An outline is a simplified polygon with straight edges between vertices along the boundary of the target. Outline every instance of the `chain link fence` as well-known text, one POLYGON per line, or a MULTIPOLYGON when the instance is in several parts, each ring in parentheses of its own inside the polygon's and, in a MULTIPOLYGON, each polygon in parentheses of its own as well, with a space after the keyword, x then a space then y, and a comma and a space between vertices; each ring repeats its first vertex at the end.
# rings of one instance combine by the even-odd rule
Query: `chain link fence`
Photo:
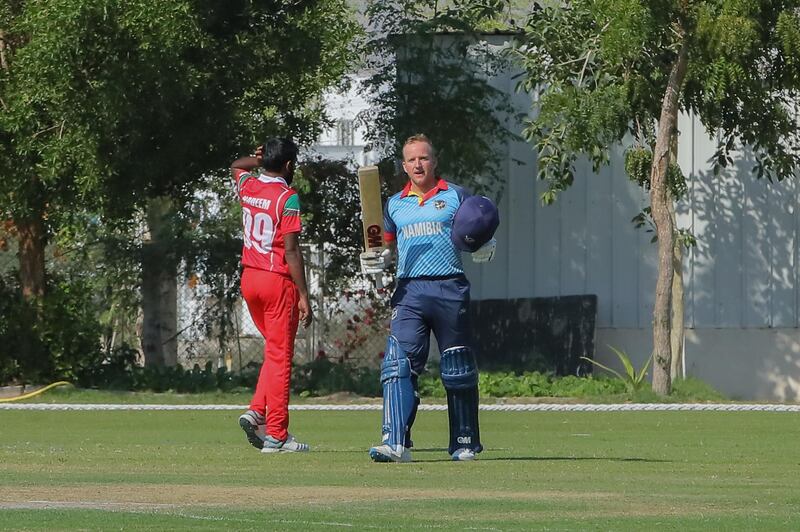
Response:
MULTIPOLYGON (((391 289, 387 288, 376 289, 372 280, 356 274, 339 289, 332 289, 326 279, 326 257, 322 251, 305 246, 304 254, 314 319, 309 328, 299 327, 295 345, 295 362, 301 365, 322 357, 334 362, 346 362, 359 366, 379 367, 389 330, 391 289)), ((178 275, 172 288, 162 292, 162 297, 177 299, 171 311, 164 327, 175 332, 165 336, 164 350, 173 350, 173 356, 184 368, 203 367, 210 362, 214 368, 223 367, 237 372, 247 368, 260 366, 263 360, 264 340, 252 320, 234 280, 224 290, 236 296, 227 301, 218 297, 197 275, 182 272, 178 275)), ((111 347, 118 345, 122 339, 139 352, 138 360, 141 364, 145 360, 141 349, 143 310, 96 308, 97 314, 121 312, 134 316, 124 331, 115 325, 111 347)), ((7 239, 0 253, 0 275, 13 275, 19 264, 14 239, 7 239)), ((110 319, 111 323, 122 323, 127 321, 110 319)), ((98 345, 105 343, 98 338, 98 345)))
MULTIPOLYGON (((376 289, 371 280, 359 275, 355 276, 343 289, 330 291, 325 276, 325 252, 303 247, 314 319, 308 328, 299 327, 295 345, 295 362, 301 364, 325 357, 334 362, 347 362, 355 365, 376 367, 380 365, 389 329, 391 289, 387 288, 376 289)), ((251 318, 245 302, 238 296, 231 309, 222 309, 223 303, 213 297, 202 282, 193 282, 181 282, 177 291, 177 338, 178 362, 185 367, 203 366, 209 362, 216 367, 226 366, 230 371, 240 371, 249 367, 260 366, 263 359, 264 340, 251 318)))

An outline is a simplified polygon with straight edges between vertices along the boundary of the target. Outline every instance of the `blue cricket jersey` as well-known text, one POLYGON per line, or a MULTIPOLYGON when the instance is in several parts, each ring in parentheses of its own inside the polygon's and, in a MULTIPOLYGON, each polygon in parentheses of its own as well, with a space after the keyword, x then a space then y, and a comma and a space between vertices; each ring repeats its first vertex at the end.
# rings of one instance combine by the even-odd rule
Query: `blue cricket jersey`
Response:
POLYGON ((387 242, 396 239, 398 252, 397 278, 436 277, 445 277, 463 274, 463 267, 460 252, 452 243, 450 235, 454 215, 463 200, 469 195, 462 187, 440 179, 437 184, 421 201, 418 196, 409 194, 411 182, 400 192, 390 197, 384 208, 384 225, 387 242))

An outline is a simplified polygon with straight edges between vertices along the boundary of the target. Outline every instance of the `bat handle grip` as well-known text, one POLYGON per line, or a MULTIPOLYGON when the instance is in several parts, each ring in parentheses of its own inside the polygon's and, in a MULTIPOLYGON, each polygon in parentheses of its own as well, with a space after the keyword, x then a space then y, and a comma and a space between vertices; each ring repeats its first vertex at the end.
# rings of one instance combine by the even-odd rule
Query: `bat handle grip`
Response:
POLYGON ((383 288, 383 275, 379 273, 374 275, 375 284, 377 289, 379 289, 383 288))

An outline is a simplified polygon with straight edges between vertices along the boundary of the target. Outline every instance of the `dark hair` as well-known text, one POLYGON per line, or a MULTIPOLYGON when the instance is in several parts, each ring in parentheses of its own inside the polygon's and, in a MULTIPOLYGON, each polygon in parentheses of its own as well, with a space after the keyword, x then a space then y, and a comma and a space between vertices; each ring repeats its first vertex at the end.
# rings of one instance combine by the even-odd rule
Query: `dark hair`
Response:
POLYGON ((263 144, 262 167, 266 170, 272 172, 281 172, 288 161, 296 162, 299 150, 297 145, 290 138, 270 138, 263 144))

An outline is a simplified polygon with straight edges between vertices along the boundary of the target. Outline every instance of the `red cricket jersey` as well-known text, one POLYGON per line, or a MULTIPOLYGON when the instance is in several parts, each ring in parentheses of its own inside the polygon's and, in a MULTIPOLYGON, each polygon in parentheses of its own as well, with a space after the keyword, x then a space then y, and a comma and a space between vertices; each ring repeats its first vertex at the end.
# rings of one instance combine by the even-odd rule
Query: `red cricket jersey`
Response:
POLYGON ((289 271, 285 258, 284 234, 301 232, 300 209, 299 199, 295 190, 288 186, 284 179, 263 174, 256 176, 244 170, 234 169, 233 171, 242 210, 243 234, 243 243, 242 262, 243 266, 289 275, 289 271))

